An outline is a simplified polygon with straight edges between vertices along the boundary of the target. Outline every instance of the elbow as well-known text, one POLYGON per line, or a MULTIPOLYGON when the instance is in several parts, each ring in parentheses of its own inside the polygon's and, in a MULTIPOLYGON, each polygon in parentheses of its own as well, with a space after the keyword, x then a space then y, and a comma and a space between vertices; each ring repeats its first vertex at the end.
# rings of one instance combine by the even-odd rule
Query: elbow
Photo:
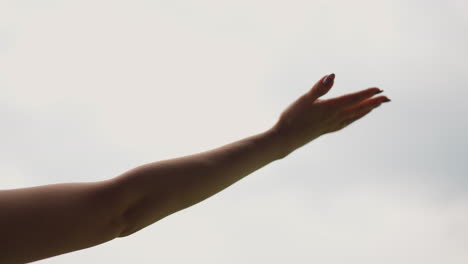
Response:
POLYGON ((128 207, 122 213, 118 215, 117 219, 118 225, 118 237, 125 237, 135 233, 144 228, 160 220, 173 213, 172 207, 168 206, 168 200, 164 195, 152 197, 141 197, 141 199, 137 200, 128 207))
POLYGON ((121 229, 116 238, 119 238, 126 237, 138 231, 139 230, 135 230, 127 227, 125 227, 121 229))
POLYGON ((164 181, 155 180, 155 176, 145 173, 145 171, 140 169, 134 169, 119 177, 108 180, 111 199, 112 213, 112 224, 116 233, 116 237, 126 237, 136 232, 177 211, 177 200, 174 193, 164 181))
POLYGON ((129 210, 132 206, 131 198, 124 182, 120 181, 117 177, 103 182, 102 181, 102 186, 98 200, 102 208, 105 208, 104 211, 107 216, 107 227, 104 229, 108 230, 108 235, 110 239, 127 236, 133 233, 131 230, 128 215, 129 210))
POLYGON ((111 224, 115 233, 115 238, 120 238, 129 236, 171 214, 174 212, 174 199, 170 199, 167 193, 168 192, 158 191, 159 187, 149 193, 139 192, 133 191, 128 187, 132 185, 124 182, 126 181, 114 181, 115 189, 113 196, 114 196, 113 210, 111 224))

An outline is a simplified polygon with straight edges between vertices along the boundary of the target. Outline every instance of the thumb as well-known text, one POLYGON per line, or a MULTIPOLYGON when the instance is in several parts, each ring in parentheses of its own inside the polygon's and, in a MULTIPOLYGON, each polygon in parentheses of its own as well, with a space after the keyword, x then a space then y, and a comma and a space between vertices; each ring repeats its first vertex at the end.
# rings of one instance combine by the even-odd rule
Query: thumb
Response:
POLYGON ((326 75, 319 80, 311 89, 308 93, 308 96, 311 97, 312 101, 313 101, 326 94, 331 88, 333 86, 335 75, 336 74, 332 73, 328 75, 326 75))

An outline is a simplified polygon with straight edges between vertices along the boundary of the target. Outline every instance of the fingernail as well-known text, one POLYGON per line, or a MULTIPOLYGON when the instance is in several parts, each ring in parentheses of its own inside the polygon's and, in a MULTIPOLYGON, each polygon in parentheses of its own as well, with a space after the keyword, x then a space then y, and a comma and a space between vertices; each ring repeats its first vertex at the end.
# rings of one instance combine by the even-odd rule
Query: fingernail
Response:
POLYGON ((390 102, 391 100, 387 98, 386 98, 381 102, 390 102))
POLYGON ((385 90, 379 90, 379 91, 375 93, 378 94, 379 94, 383 92, 385 90))
POLYGON ((335 74, 333 73, 329 74, 323 81, 323 84, 326 85, 330 85, 334 79, 335 78, 335 74))

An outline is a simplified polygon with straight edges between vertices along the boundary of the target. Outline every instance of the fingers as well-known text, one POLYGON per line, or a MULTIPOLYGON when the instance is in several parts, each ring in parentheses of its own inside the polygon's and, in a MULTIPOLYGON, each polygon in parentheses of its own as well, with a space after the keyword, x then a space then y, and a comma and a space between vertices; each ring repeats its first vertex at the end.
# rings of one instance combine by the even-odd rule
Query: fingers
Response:
POLYGON ((333 86, 335 75, 333 72, 332 74, 326 75, 319 80, 311 89, 306 95, 310 97, 311 101, 313 101, 326 94, 331 88, 333 86))
POLYGON ((348 94, 334 98, 328 99, 327 101, 336 106, 339 108, 345 108, 350 107, 359 103, 366 99, 367 99, 373 96, 382 92, 383 91, 376 87, 374 87, 363 90, 354 93, 348 94))
POLYGON ((367 100, 347 109, 341 112, 339 117, 340 121, 340 128, 344 127, 357 120, 368 114, 371 111, 382 104, 384 102, 389 102, 386 100, 390 100, 385 96, 380 96, 382 97, 378 97, 367 100))

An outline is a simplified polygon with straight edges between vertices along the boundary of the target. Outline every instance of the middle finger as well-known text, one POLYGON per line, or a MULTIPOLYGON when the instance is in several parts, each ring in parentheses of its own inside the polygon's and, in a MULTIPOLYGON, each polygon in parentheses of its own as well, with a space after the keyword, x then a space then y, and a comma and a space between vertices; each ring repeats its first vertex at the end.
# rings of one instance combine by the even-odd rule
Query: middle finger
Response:
POLYGON ((353 116, 358 115, 371 109, 380 105, 383 101, 387 100, 389 99, 385 96, 379 96, 381 97, 372 98, 364 101, 354 106, 348 108, 344 110, 340 113, 340 117, 343 118, 349 118, 353 116))

